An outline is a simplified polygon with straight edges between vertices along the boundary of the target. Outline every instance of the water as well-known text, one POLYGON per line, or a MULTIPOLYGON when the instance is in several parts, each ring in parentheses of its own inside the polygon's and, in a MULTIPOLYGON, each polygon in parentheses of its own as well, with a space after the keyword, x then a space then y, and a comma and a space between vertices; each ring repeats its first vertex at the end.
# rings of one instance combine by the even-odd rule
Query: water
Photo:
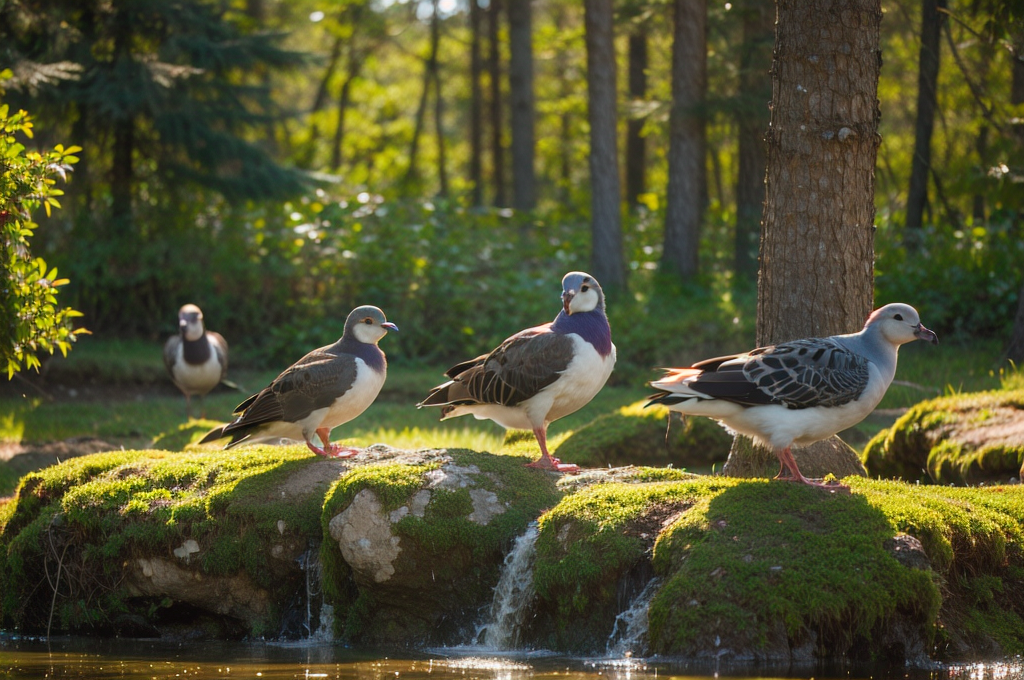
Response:
POLYGON ((617 616, 611 633, 606 644, 606 657, 613 658, 619 658, 629 656, 642 656, 646 648, 645 636, 648 630, 648 612, 650 604, 661 585, 662 580, 658 578, 652 578, 634 599, 628 608, 617 616))
POLYGON ((512 549, 505 558, 499 581, 494 590, 494 595, 489 614, 489 621, 481 626, 474 637, 477 642, 482 643, 485 649, 498 650, 516 650, 521 642, 523 622, 535 594, 533 584, 533 565, 535 554, 535 545, 539 530, 535 523, 529 526, 525 533, 517 538, 512 549))
POLYGON ((529 654, 499 657, 481 655, 457 657, 440 654, 428 655, 405 651, 397 659, 381 652, 360 652, 335 644, 285 643, 195 643, 177 644, 148 640, 121 640, 66 638, 46 643, 39 640, 14 640, 0 636, 0 677, 4 680, 36 680, 40 678, 78 678, 91 680, 250 679, 265 680, 327 678, 350 680, 555 680, 619 680, 673 680, 726 677, 743 678, 812 678, 829 680, 1024 680, 1024 662, 957 665, 926 671, 895 668, 884 671, 864 669, 820 673, 817 669, 794 669, 783 667, 736 669, 718 674, 706 666, 631 660, 585 660, 552 655, 538 658, 529 654))

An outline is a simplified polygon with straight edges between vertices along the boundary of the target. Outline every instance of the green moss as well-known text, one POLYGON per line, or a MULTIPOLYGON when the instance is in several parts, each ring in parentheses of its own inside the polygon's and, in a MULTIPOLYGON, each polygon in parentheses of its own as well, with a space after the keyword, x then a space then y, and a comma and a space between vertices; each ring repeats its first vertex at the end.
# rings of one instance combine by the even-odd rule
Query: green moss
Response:
POLYGON ((814 639, 824 655, 836 656, 858 645, 882 655, 881 638, 895 619, 926 641, 938 633, 960 639, 994 639, 1008 653, 1019 648, 1024 629, 1012 627, 1024 613, 1024 590, 1019 586, 1024 567, 1024 488, 963 489, 867 480, 853 477, 844 480, 853 488, 850 495, 829 494, 796 485, 758 480, 707 479, 634 485, 610 484, 590 487, 568 497, 542 518, 535 579, 542 611, 555 620, 546 642, 568 649, 598 642, 617 610, 617 586, 648 554, 649 544, 642 536, 658 536, 653 549, 653 567, 665 580, 650 609, 650 651, 666 654, 696 654, 716 646, 765 651, 814 639), (898 561, 888 545, 901 533, 919 538, 933 569, 910 568, 898 561))
POLYGON ((680 420, 674 417, 669 421, 669 410, 660 406, 645 408, 646 401, 640 401, 602 416, 571 434, 556 450, 560 458, 583 466, 596 467, 616 466, 625 464, 668 465, 685 468, 711 468, 714 464, 725 462, 733 438, 712 419, 695 417, 680 420))
POLYGON ((1004 482, 1012 477, 1019 477, 1024 461, 1024 444, 998 442, 978 448, 958 439, 959 432, 990 426, 1001 417, 1011 417, 1024 406, 1024 390, 961 394, 925 401, 908 410, 891 428, 882 431, 866 445, 862 458, 870 476, 946 484, 976 484, 982 482, 1004 482))
POLYGON ((315 493, 284 498, 276 489, 302 467, 320 462, 300 447, 252 447, 235 451, 203 451, 175 454, 159 451, 115 452, 82 457, 25 476, 0 538, 6 562, 2 617, 5 624, 40 626, 43 622, 22 617, 27 612, 48 611, 49 606, 32 607, 32 599, 53 595, 40 576, 55 569, 63 546, 78 552, 73 564, 63 566, 71 593, 59 592, 63 620, 71 629, 89 629, 127 611, 120 569, 136 555, 169 554, 188 537, 200 542, 199 572, 210 574, 247 573, 257 584, 272 590, 279 585, 267 563, 270 544, 280 538, 279 522, 292 534, 307 541, 319 540, 319 508, 323 498, 315 493), (97 592, 103 597, 89 597, 79 589, 97 592))

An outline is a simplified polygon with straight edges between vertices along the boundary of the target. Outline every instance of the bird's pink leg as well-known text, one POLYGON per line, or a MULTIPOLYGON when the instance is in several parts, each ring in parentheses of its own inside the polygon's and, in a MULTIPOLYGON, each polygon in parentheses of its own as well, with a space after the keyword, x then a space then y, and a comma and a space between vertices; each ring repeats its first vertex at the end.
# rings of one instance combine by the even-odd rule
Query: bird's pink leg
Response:
POLYGON ((336 458, 349 458, 359 453, 359 449, 348 447, 343 447, 339 445, 330 443, 329 438, 329 428, 318 428, 316 433, 324 448, 317 447, 307 438, 306 443, 309 449, 318 455, 336 458))
POLYGON ((800 472, 795 459, 792 454, 790 446, 785 448, 776 450, 776 454, 782 463, 783 467, 788 469, 792 473, 792 477, 776 477, 781 480, 798 482, 810 486, 834 490, 840 490, 849 492, 849 487, 838 482, 828 483, 813 481, 807 478, 800 472))
POLYGON ((532 430, 540 446, 542 457, 536 461, 527 464, 527 467, 555 471, 564 473, 575 474, 581 470, 577 465, 571 464, 564 464, 558 459, 551 456, 548 452, 546 444, 546 425, 532 430))

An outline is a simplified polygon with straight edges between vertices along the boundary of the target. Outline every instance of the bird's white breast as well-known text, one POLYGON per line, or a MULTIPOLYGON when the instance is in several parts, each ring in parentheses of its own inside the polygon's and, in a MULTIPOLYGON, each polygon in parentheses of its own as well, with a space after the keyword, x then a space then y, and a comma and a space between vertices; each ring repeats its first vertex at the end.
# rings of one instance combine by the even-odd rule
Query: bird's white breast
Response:
POLYGON ((172 368, 172 374, 174 382, 182 391, 192 395, 204 395, 209 392, 220 382, 223 372, 215 348, 211 347, 210 356, 203 364, 197 365, 190 364, 184 360, 183 343, 178 343, 174 362, 172 368))
POLYGON ((531 412, 546 410, 545 421, 551 422, 577 411, 591 401, 606 383, 614 367, 616 359, 616 347, 612 344, 610 353, 603 357, 591 344, 575 334, 568 334, 574 343, 574 357, 558 379, 529 401, 536 404, 526 403, 527 410, 531 412))
POLYGON ((331 429, 356 418, 370 406, 378 395, 385 381, 386 370, 378 373, 368 366, 362 359, 355 358, 357 369, 356 378, 351 387, 342 395, 337 398, 331 406, 314 411, 303 422, 303 430, 311 433, 316 429, 324 427, 331 429))

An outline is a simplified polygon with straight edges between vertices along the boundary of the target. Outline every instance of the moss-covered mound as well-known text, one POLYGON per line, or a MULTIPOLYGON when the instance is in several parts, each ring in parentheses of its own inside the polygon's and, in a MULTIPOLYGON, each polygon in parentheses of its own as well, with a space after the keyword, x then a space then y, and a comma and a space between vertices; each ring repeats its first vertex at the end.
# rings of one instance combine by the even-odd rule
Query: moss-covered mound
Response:
POLYGON ((695 481, 599 485, 569 496, 542 518, 536 572, 539 643, 559 649, 601 650, 621 605, 622 586, 648 562, 664 581, 649 610, 648 651, 680 656, 778 659, 959 657, 975 654, 1020 653, 1024 645, 1024 488, 960 489, 916 486, 851 478, 852 495, 839 495, 777 482, 707 478, 695 481))
POLYGON ((81 457, 25 476, 0 519, 0 614, 4 625, 30 631, 53 629, 148 633, 163 618, 175 618, 178 604, 220 615, 238 623, 240 632, 275 635, 288 596, 304 584, 304 576, 296 561, 320 536, 319 520, 324 490, 343 468, 338 462, 318 460, 296 448, 256 447, 226 452, 169 453, 162 451, 111 452, 81 457))
POLYGON ((669 411, 663 406, 644 408, 645 401, 640 401, 599 417, 589 424, 576 430, 557 447, 557 454, 561 459, 586 467, 603 467, 633 464, 677 467, 710 471, 714 465, 725 463, 733 438, 720 426, 709 418, 695 417, 681 419, 674 415, 669 422, 669 411))
POLYGON ((954 484, 1004 483, 1012 479, 1020 479, 1024 456, 1024 390, 963 394, 926 401, 913 407, 890 428, 881 432, 864 449, 863 461, 870 475, 877 477, 954 484))

